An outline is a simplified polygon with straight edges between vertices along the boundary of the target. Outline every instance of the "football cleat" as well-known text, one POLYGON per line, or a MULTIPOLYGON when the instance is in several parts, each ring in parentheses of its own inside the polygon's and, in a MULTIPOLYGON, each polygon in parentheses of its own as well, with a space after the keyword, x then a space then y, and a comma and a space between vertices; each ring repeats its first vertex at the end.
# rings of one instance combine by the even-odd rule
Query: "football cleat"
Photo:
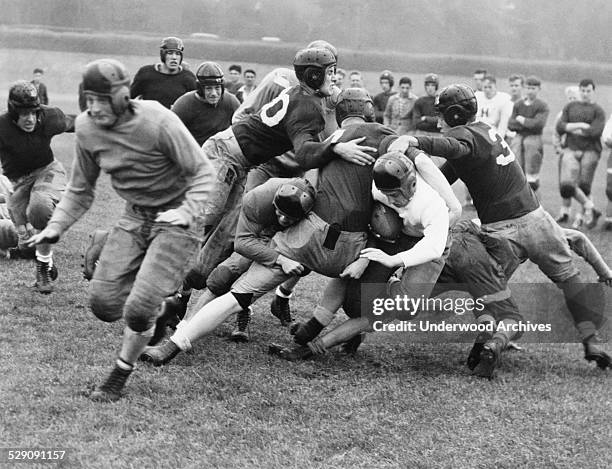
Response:
POLYGON ((89 396, 90 399, 97 402, 113 402, 119 400, 121 397, 121 392, 126 382, 133 370, 126 370, 116 365, 104 382, 93 390, 89 396))
POLYGON ((230 340, 237 342, 248 342, 249 340, 250 332, 249 325, 252 313, 252 307, 247 307, 249 308, 244 309, 237 313, 237 328, 232 332, 230 336, 230 340))
POLYGON ((495 377, 496 371, 500 364, 501 360, 501 354, 503 350, 503 345, 500 339, 493 338, 485 343, 479 357, 478 363, 473 370, 473 374, 477 376, 487 378, 491 380, 495 377))
POLYGON ((49 266, 49 263, 37 260, 36 263, 36 281, 35 286, 39 293, 44 294, 49 294, 53 292, 53 287, 51 277, 51 273, 52 267, 49 266))
POLYGON ((569 213, 565 212, 561 212, 556 219, 556 222, 560 224, 569 222, 569 213))
POLYGON ((574 221, 571 226, 573 230, 574 229, 579 230, 583 225, 583 219, 582 215, 578 214, 575 218, 574 221))
POLYGON ((305 323, 302 323, 297 329, 293 335, 294 337, 294 342, 300 345, 305 345, 316 338, 318 334, 322 331, 324 327, 317 319, 313 317, 305 323))
POLYGON ((155 366, 161 366, 168 363, 182 351, 172 340, 168 340, 161 345, 152 347, 146 347, 144 351, 139 358, 140 361, 151 363, 155 366))
POLYGON ((602 213, 598 210, 594 208, 590 210, 585 211, 584 224, 587 229, 591 229, 595 227, 598 221, 602 214, 602 213))
POLYGON ((595 361, 597 365, 600 369, 612 368, 612 357, 601 349, 598 345, 605 343, 597 333, 595 333, 583 341, 583 345, 585 353, 585 359, 588 361, 595 361))
POLYGON ((478 334, 476 338, 473 346, 469 353, 467 358, 466 363, 469 369, 473 371, 476 367, 480 359, 480 355, 483 349, 486 342, 492 339, 492 334, 487 331, 483 331, 478 334))
POLYGON ((279 319, 282 326, 285 327, 290 325, 293 321, 291 314, 289 303, 289 299, 278 296, 280 295, 275 295, 275 296, 271 303, 270 308, 272 314, 279 319))

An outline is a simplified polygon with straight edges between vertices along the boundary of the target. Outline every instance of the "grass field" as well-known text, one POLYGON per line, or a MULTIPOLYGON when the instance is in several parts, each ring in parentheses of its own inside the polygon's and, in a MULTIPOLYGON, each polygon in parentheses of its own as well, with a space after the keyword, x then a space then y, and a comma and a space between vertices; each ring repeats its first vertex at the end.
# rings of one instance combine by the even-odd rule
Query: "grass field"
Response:
MULTIPOLYGON (((369 336, 355 359, 338 354, 296 364, 282 362, 264 353, 270 341, 288 341, 287 335, 268 312, 268 296, 256 304, 250 344, 233 344, 226 339, 233 324, 228 324, 162 369, 141 365, 128 383, 126 397, 115 404, 92 403, 82 395, 107 373, 120 344, 123 323, 105 324, 94 318, 87 308, 87 284, 81 277, 81 255, 91 230, 111 226, 123 204, 112 192, 106 177, 100 179, 94 208, 66 234, 54 251, 60 274, 54 294, 44 297, 33 291, 34 267, 32 262, 0 260, 0 413, 0 439, 3 447, 67 449, 65 467, 87 468, 212 467, 279 467, 371 468, 375 467, 516 468, 607 468, 612 466, 610 415, 612 411, 611 376, 584 362, 580 344, 525 344, 522 352, 508 352, 497 379, 490 382, 472 377, 464 365, 468 343, 416 344, 399 340, 387 341, 385 335, 369 336)), ((292 303, 297 316, 306 319, 316 306, 324 279, 313 274, 302 281, 292 303)), ((552 214, 557 212, 556 158, 547 145, 543 174, 542 203, 552 214)), ((60 135, 52 143, 57 157, 68 168, 73 155, 73 135, 60 135)), ((596 228, 588 235, 612 264, 612 235, 596 228)), ((66 80, 55 98, 51 87, 51 100, 69 110, 76 109, 75 100, 65 95, 77 85, 66 80)), ((545 277, 530 264, 524 264, 514 277, 519 282, 546 282, 545 277)), ((600 166, 594 185, 595 203, 604 204, 605 170, 600 166)), ((27 66, 18 65, 28 71, 48 54, 31 52, 27 66)), ((65 57, 69 76, 82 58, 65 57)), ((5 68, 0 76, 0 86, 14 79, 5 68)), ((3 452, 0 467, 12 467, 3 452)), ((522 311, 528 319, 536 319, 531 311, 522 311)), ((590 279, 594 275, 580 262, 590 279)))

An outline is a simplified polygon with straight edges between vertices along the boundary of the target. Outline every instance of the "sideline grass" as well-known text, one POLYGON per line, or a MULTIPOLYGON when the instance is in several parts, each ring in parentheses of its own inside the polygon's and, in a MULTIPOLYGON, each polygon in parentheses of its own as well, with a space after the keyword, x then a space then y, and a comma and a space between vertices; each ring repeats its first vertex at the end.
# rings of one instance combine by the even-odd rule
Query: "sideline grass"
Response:
MULTIPOLYGON (((297 364, 281 362, 264 354, 269 341, 286 340, 286 334, 268 312, 267 297, 256 304, 251 343, 238 345, 226 341, 231 325, 225 326, 162 370, 141 364, 127 385, 127 397, 115 404, 95 404, 82 396, 83 391, 97 383, 108 371, 120 343, 123 323, 107 324, 97 321, 87 309, 86 282, 81 279, 80 256, 92 229, 111 226, 123 206, 102 177, 93 209, 56 245, 55 258, 61 274, 54 294, 44 297, 33 292, 34 264, 24 261, 0 261, 0 398, 2 447, 69 448, 64 467, 190 467, 328 467, 332 468, 413 467, 508 467, 608 468, 612 466, 610 371, 603 373, 583 361, 581 345, 525 345, 525 351, 508 353, 497 380, 490 382, 471 377, 463 364, 469 344, 386 344, 382 336, 370 336, 354 360, 339 354, 297 364)), ((319 299, 323 278, 312 275, 301 283, 292 306, 300 317, 308 317, 319 299)), ((543 204, 555 214, 557 206, 555 158, 547 146, 542 193, 543 204)), ((54 140, 55 153, 68 169, 73 153, 73 135, 61 135, 54 140)), ((589 234, 608 262, 612 263, 612 236, 597 228, 589 234)), ((515 276, 522 281, 546 281, 532 265, 525 264, 515 276)), ((597 201, 603 201, 604 171, 600 167, 593 190, 597 201)), ((13 467, 1 460, 0 467, 13 467)))

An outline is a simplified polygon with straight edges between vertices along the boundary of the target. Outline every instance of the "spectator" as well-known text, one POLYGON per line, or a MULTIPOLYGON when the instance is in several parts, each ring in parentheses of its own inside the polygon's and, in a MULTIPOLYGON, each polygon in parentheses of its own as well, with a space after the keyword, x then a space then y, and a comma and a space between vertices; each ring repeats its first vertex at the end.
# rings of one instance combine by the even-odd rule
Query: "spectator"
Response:
POLYGON ((492 75, 488 75, 484 77, 483 92, 483 96, 482 100, 478 102, 477 120, 487 123, 495 129, 501 137, 505 139, 508 127, 508 121, 512 113, 512 101, 507 93, 497 91, 496 82, 496 78, 492 75))
POLYGON ((43 77, 44 73, 43 69, 39 68, 35 68, 33 71, 33 78, 31 82, 36 87, 41 104, 46 105, 49 103, 46 85, 41 81, 42 77, 43 77))
POLYGON ((346 72, 345 70, 341 68, 337 68, 335 76, 335 84, 339 89, 343 89, 343 84, 344 80, 346 77, 346 72))
POLYGON ((394 78, 391 72, 385 69, 380 76, 379 81, 382 92, 378 94, 373 98, 373 102, 375 110, 375 118, 378 123, 383 123, 383 117, 386 106, 389 99, 392 96, 397 93, 393 90, 394 82, 394 78))
POLYGON ((414 129, 412 121, 412 113, 414 105, 418 97, 411 92, 412 82, 409 77, 402 77, 400 80, 400 92, 390 97, 387 104, 384 115, 384 124, 392 128, 400 135, 411 133, 414 129))
POLYGON ((236 96, 240 103, 244 102, 244 99, 255 89, 257 85, 255 84, 256 76, 256 72, 251 69, 247 69, 244 73, 245 84, 237 91, 236 96))
POLYGON ((353 88, 364 88, 363 83, 362 74, 358 71, 354 71, 350 73, 350 87, 353 88))
POLYGON ((242 69, 241 65, 233 64, 228 69, 228 77, 225 84, 225 91, 235 95, 238 91, 244 84, 240 79, 242 73, 242 69))

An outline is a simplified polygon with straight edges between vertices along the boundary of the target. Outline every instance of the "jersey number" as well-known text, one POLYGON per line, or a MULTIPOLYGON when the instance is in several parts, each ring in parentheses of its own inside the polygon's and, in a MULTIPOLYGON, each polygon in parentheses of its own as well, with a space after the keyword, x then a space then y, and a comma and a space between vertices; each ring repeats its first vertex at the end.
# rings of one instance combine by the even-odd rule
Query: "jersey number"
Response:
POLYGON ((489 130, 488 135, 489 137, 495 145, 492 150, 492 154, 494 154, 499 150, 497 146, 501 147, 501 151, 497 154, 496 159, 496 163, 501 166, 505 166, 514 161, 516 157, 508 145, 501 137, 492 126, 489 130))
POLYGON ((263 123, 270 127, 276 126, 286 115, 290 98, 288 94, 289 89, 284 89, 275 99, 261 108, 260 116, 263 123))

